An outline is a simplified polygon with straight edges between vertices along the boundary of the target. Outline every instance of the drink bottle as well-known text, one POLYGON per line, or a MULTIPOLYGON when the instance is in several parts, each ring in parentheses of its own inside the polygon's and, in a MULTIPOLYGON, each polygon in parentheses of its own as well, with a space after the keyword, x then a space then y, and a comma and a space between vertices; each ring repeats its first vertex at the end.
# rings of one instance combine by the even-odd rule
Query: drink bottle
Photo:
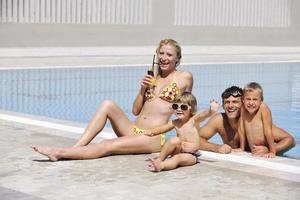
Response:
POLYGON ((153 77, 154 77, 154 73, 155 61, 155 55, 154 53, 152 65, 148 71, 147 74, 152 76, 153 77))

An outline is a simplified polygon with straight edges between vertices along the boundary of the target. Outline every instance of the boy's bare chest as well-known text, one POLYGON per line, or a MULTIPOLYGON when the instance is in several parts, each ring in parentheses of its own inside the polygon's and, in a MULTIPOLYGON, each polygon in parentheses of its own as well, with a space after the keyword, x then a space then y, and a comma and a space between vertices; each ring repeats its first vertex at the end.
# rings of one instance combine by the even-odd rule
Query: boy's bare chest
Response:
POLYGON ((198 131, 197 128, 193 122, 190 121, 188 122, 180 127, 181 128, 177 128, 177 132, 180 136, 187 137, 193 137, 194 135, 198 135, 198 131))
POLYGON ((263 123, 261 117, 257 116, 256 116, 251 119, 246 119, 244 122, 244 127, 247 138, 249 142, 250 143, 258 145, 259 144, 263 144, 264 142, 264 130, 263 123))
POLYGON ((184 124, 176 128, 178 132, 188 132, 186 131, 190 132, 188 131, 193 130, 194 126, 189 120, 188 122, 187 122, 184 124))
POLYGON ((249 134, 263 134, 263 125, 261 117, 258 115, 250 119, 251 118, 246 118, 244 121, 244 126, 246 134, 248 133, 249 134))

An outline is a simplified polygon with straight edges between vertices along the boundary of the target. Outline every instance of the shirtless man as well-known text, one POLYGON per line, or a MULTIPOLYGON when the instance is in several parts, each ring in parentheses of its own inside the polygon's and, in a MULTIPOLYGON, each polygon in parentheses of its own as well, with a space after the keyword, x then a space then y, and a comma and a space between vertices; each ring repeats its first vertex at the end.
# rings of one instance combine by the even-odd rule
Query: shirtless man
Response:
MULTIPOLYGON (((200 128, 200 149, 224 154, 231 153, 232 149, 236 149, 240 147, 240 139, 237 133, 238 133, 239 120, 242 106, 242 102, 243 90, 237 86, 233 86, 226 89, 222 94, 222 102, 225 113, 220 113, 216 114, 210 118, 208 122, 204 126, 200 128), (219 134, 224 144, 215 144, 208 141, 211 137, 218 133, 219 134)), ((288 133, 282 129, 278 127, 273 124, 272 126, 273 136, 274 134, 275 147, 277 154, 283 153, 291 148, 295 145, 295 141, 293 137, 288 133)), ((259 146, 254 146, 251 150, 252 154, 257 156, 264 154, 270 150, 264 145, 259 146)))

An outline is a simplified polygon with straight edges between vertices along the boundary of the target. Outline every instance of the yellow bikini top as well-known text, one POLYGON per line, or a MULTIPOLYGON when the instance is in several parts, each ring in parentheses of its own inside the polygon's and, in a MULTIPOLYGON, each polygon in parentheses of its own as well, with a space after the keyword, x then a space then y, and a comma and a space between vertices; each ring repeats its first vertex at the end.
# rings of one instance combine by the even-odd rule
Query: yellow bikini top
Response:
MULTIPOLYGON (((173 102, 176 98, 180 91, 180 90, 177 86, 176 82, 173 80, 172 82, 159 93, 158 97, 169 102, 173 102)), ((155 86, 152 87, 147 89, 145 93, 145 97, 146 101, 148 101, 156 97, 154 90, 155 90, 155 86)))

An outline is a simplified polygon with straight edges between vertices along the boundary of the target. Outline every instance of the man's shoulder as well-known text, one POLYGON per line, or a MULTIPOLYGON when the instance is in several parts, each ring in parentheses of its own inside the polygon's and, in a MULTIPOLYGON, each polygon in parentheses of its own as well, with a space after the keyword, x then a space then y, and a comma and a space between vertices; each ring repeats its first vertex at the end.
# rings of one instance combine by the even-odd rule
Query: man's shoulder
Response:
POLYGON ((208 124, 214 124, 216 126, 222 126, 223 122, 222 124, 224 118, 225 117, 226 117, 226 115, 225 113, 218 113, 214 114, 208 121, 208 124), (225 114, 225 116, 224 116, 224 114, 225 114))

